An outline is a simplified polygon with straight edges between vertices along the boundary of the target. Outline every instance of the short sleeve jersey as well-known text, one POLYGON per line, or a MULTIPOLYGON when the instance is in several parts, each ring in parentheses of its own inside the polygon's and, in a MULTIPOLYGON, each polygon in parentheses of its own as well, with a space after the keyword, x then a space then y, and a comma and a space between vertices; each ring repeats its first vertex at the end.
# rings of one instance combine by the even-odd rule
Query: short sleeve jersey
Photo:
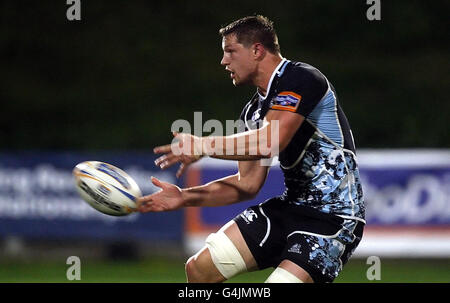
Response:
POLYGON ((334 214, 342 217, 364 221, 365 213, 363 194, 355 152, 355 146, 349 123, 340 105, 334 88, 324 75, 317 69, 310 65, 300 62, 295 62, 283 59, 272 74, 265 97, 257 92, 243 109, 240 118, 245 122, 246 130, 258 128, 265 116, 269 110, 286 111, 302 115, 305 119, 287 146, 279 155, 279 162, 284 175, 285 190, 283 196, 289 201, 296 204, 312 207, 324 212, 334 214))

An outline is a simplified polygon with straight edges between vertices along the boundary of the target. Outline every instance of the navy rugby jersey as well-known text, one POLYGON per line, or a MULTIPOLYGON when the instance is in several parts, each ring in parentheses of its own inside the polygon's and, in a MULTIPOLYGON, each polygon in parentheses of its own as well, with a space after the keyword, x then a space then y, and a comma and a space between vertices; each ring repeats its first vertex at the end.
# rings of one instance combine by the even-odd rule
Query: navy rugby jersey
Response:
POLYGON ((272 74, 266 96, 261 96, 258 91, 243 109, 240 119, 245 122, 246 130, 258 128, 269 110, 282 110, 297 113, 305 117, 305 119, 286 148, 279 155, 279 162, 284 175, 285 191, 283 195, 287 200, 295 204, 309 206, 324 212, 340 216, 349 219, 355 219, 364 222, 365 212, 363 196, 358 167, 356 162, 355 145, 349 124, 343 111, 339 104, 334 88, 324 75, 317 69, 307 64, 283 59, 272 74))

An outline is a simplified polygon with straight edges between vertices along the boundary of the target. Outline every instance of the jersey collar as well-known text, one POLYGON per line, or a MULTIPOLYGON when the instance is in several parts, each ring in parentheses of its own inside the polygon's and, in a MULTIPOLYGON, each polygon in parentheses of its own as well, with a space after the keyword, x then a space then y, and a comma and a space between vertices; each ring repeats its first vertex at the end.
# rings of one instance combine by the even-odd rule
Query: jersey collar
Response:
POLYGON ((266 98, 269 94, 271 88, 272 82, 276 74, 281 74, 283 70, 284 72, 284 64, 290 61, 285 58, 283 58, 276 68, 274 70, 269 81, 268 86, 266 91, 266 95, 264 97, 257 88, 257 92, 260 98, 260 99, 265 100, 266 98))

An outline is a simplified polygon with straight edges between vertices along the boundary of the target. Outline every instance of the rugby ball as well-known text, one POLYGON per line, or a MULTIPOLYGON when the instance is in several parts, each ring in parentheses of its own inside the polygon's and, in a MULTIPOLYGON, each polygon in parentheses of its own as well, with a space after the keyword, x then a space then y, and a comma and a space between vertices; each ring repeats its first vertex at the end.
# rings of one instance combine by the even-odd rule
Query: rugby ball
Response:
POLYGON ((73 170, 73 175, 75 179, 77 190, 82 199, 95 209, 105 214, 115 216, 124 216, 136 211, 137 207, 136 202, 137 198, 142 196, 141 190, 135 181, 124 171, 108 163, 97 161, 88 161, 77 164, 73 170))

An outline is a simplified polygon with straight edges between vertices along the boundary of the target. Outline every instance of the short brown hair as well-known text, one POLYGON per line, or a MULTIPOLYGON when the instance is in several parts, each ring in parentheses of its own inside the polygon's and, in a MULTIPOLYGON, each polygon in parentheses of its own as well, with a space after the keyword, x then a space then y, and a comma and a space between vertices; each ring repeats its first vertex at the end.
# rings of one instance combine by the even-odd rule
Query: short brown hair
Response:
POLYGON ((223 37, 231 34, 235 34, 238 42, 247 47, 252 44, 259 42, 271 53, 275 54, 280 52, 280 48, 275 30, 273 26, 273 22, 268 19, 268 18, 261 15, 254 16, 249 16, 239 19, 220 29, 219 32, 223 37))

